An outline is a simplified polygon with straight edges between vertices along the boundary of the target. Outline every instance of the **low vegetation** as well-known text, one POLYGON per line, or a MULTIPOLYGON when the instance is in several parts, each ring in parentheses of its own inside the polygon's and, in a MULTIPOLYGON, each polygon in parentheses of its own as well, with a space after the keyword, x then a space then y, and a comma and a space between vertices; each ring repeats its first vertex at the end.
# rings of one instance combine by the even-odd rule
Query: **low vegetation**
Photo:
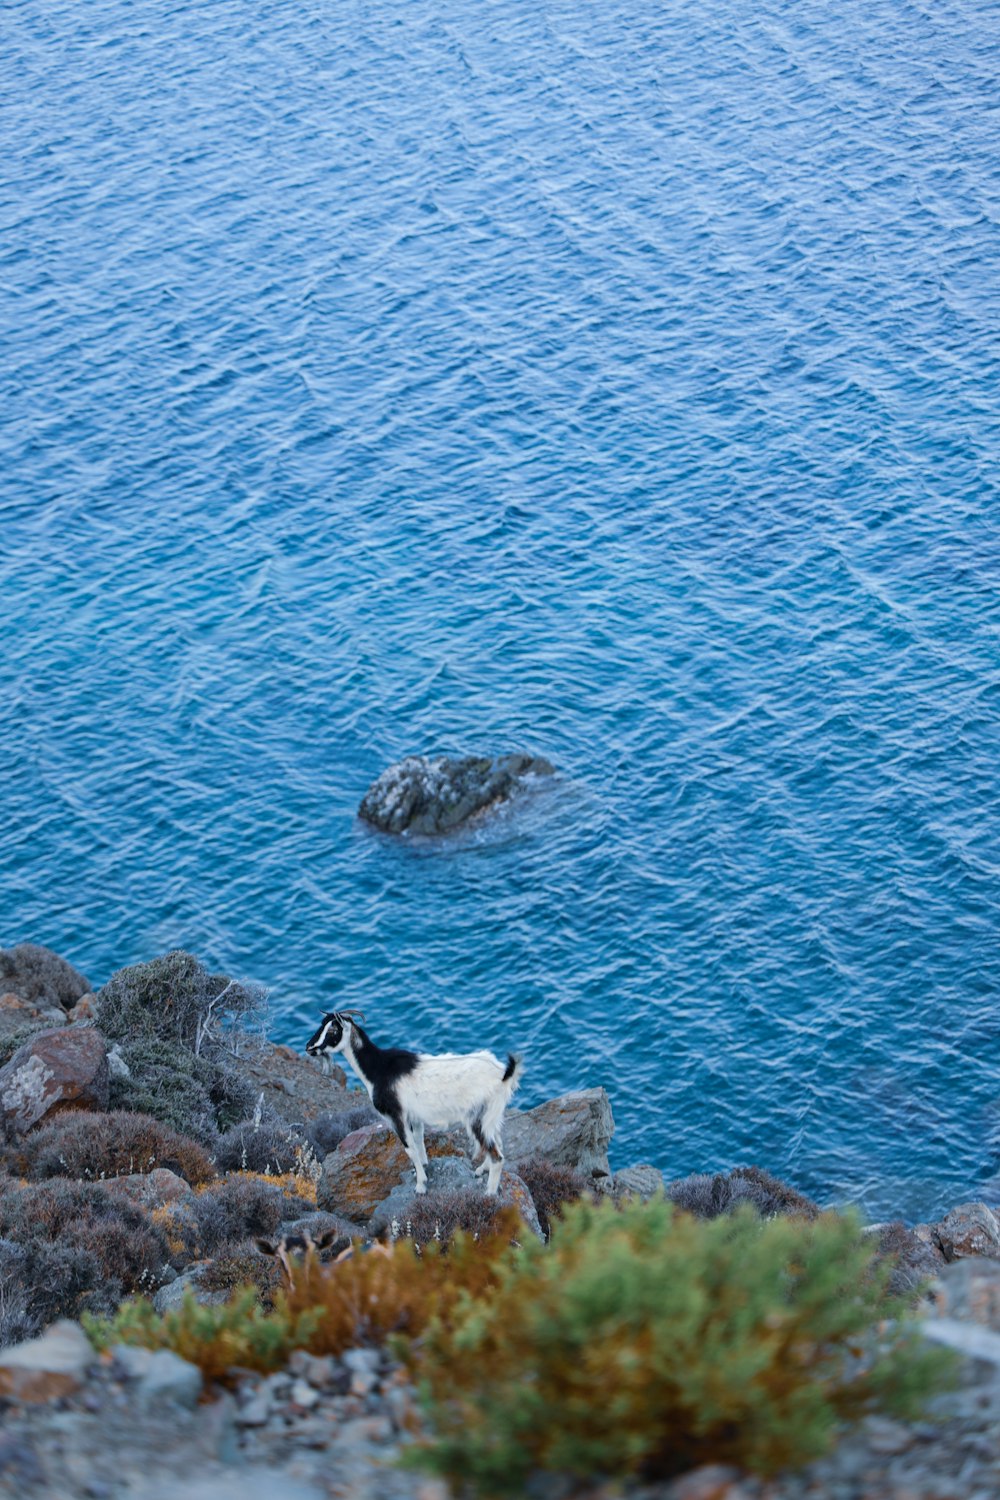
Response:
POLYGON ((78 1317, 82 1311, 111 1312, 128 1294, 153 1290, 158 1284, 169 1253, 164 1233, 138 1209, 95 1184, 56 1179, 26 1185, 0 1176, 0 1242, 3 1258, 21 1293, 17 1336, 24 1337, 26 1328, 33 1334, 57 1317, 78 1317))
POLYGON ((761 1218, 745 1210, 704 1223, 659 1200, 623 1208, 582 1202, 566 1210, 547 1247, 529 1240, 501 1266, 497 1285, 466 1301, 449 1325, 439 1321, 410 1353, 435 1437, 420 1454, 424 1466, 455 1480, 471 1480, 487 1494, 520 1494, 534 1469, 573 1475, 668 1476, 705 1462, 727 1462, 763 1473, 806 1463, 827 1450, 838 1424, 877 1409, 912 1415, 939 1378, 945 1361, 908 1331, 901 1308, 885 1294, 886 1272, 873 1268, 874 1246, 866 1243, 853 1218, 827 1215, 813 1221, 761 1218))
POLYGON ((202 1145, 145 1114, 119 1111, 107 1113, 67 1111, 28 1135, 7 1153, 16 1171, 31 1179, 62 1177, 93 1180, 154 1171, 165 1167, 193 1184, 205 1184, 217 1176, 214 1164, 202 1145))
POLYGON ((231 1380, 233 1368, 277 1369, 296 1347, 321 1355, 391 1340, 420 1386, 429 1435, 414 1453, 417 1464, 487 1495, 523 1494, 532 1474, 663 1478, 705 1462, 727 1462, 765 1474, 806 1463, 826 1451, 839 1424, 878 1410, 912 1416, 945 1376, 949 1361, 913 1335, 902 1306, 886 1293, 888 1268, 875 1265, 876 1248, 850 1216, 763 1219, 746 1209, 707 1222, 679 1212, 662 1197, 647 1204, 573 1203, 554 1221, 550 1244, 519 1236, 516 1210, 501 1210, 492 1233, 477 1239, 459 1229, 448 1243, 400 1241, 324 1265, 313 1253, 295 1264, 294 1285, 273 1292, 273 1309, 262 1309, 256 1289, 246 1286, 222 1307, 200 1307, 192 1299, 161 1319, 144 1300, 125 1305, 112 1321, 89 1321, 89 1332, 100 1348, 119 1341, 173 1350, 199 1365, 209 1379, 231 1380))
POLYGON ((536 1157, 518 1165, 518 1174, 524 1182, 533 1200, 543 1234, 549 1238, 554 1220, 561 1216, 565 1206, 580 1199, 587 1190, 587 1183, 581 1175, 568 1169, 559 1167, 543 1159, 536 1157))

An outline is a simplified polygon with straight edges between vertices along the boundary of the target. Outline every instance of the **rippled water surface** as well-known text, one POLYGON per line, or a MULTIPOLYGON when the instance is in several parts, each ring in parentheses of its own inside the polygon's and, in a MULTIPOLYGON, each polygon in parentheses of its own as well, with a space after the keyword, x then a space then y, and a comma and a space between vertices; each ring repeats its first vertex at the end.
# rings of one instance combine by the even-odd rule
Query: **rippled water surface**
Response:
POLYGON ((115 967, 179 944, 271 986, 275 1035, 299 1043, 330 1001, 366 1005, 375 1036, 432 1050, 523 1046, 530 1064, 523 1101, 602 1081, 615 1101, 618 1164, 651 1159, 673 1174, 756 1161, 818 1194, 915 1217, 989 1188, 1000 1094, 998 728, 1000 724, 1000 132, 997 7, 977 0, 714 3, 268 0, 12 0, 0 12, 0 542, 0 942, 49 942, 98 983, 115 967), (561 767, 560 785, 474 839, 417 849, 365 834, 353 815, 368 781, 405 752, 514 748, 546 754, 561 767))

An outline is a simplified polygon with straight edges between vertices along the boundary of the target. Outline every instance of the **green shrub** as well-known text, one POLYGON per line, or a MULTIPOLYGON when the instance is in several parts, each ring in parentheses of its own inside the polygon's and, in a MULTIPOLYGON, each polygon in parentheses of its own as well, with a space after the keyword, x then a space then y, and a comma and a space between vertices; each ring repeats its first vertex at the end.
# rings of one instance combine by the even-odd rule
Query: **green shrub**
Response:
POLYGON ((248 1285, 221 1306, 201 1306, 188 1291, 180 1307, 160 1317, 150 1302, 141 1298, 123 1305, 112 1320, 84 1317, 84 1327, 99 1352, 119 1342, 154 1349, 169 1349, 200 1368, 208 1381, 231 1381, 235 1370, 273 1371, 280 1368, 294 1349, 307 1347, 319 1314, 291 1313, 282 1308, 267 1312, 259 1306, 255 1288, 248 1285))
POLYGON ((731 1463, 765 1473, 812 1460, 826 1450, 838 1423, 881 1407, 907 1413, 931 1387, 943 1361, 897 1323, 880 1335, 877 1321, 900 1310, 885 1297, 884 1274, 871 1271, 872 1251, 852 1218, 827 1216, 812 1222, 779 1218, 764 1222, 746 1210, 705 1223, 675 1212, 664 1198, 644 1204, 575 1203, 556 1225, 549 1247, 529 1240, 501 1272, 497 1290, 467 1305, 450 1326, 433 1327, 411 1354, 436 1437, 417 1460, 454 1480, 471 1480, 488 1494, 521 1494, 532 1470, 591 1475, 662 1477, 708 1462, 731 1463))
POLYGON ((92 1180, 151 1171, 164 1166, 194 1184, 206 1183, 217 1176, 211 1160, 201 1145, 149 1116, 135 1113, 67 1111, 21 1140, 17 1149, 18 1166, 25 1176, 35 1179, 66 1177, 92 1180))
POLYGON ((101 1029, 111 1040, 134 1041, 143 1038, 179 1044, 201 1054, 206 1040, 217 1037, 224 1026, 239 1017, 246 1018, 261 1008, 263 994, 257 987, 212 974, 193 955, 177 949, 161 957, 116 971, 98 993, 98 1016, 101 1029))
POLYGON ((252 1113, 256 1099, 253 1085, 220 1057, 197 1056, 184 1045, 142 1037, 120 1045, 120 1054, 129 1071, 129 1077, 113 1074, 110 1083, 111 1108, 150 1115, 175 1129, 214 1148, 218 1132, 227 1130, 252 1113))

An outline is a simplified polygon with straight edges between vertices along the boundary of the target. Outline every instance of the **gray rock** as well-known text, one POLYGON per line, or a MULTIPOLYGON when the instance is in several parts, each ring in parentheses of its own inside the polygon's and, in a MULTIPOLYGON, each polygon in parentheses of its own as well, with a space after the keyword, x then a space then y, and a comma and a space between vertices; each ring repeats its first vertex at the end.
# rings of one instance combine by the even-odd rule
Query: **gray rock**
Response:
POLYGON ((931 1289, 937 1314, 945 1318, 977 1323, 1000 1334, 1000 1261, 986 1258, 968 1257, 954 1262, 940 1269, 931 1289))
POLYGON ((161 1314, 178 1309, 183 1303, 186 1294, 189 1290, 197 1303, 207 1306, 221 1305, 229 1295, 226 1291, 204 1289, 200 1283, 202 1266, 192 1266, 180 1274, 172 1281, 158 1289, 153 1296, 153 1304, 157 1312, 161 1314))
MULTIPOLYGON (((380 1235, 395 1222, 405 1235, 408 1214, 421 1200, 415 1190, 415 1175, 411 1169, 408 1180, 398 1184, 375 1208, 369 1222, 369 1234, 380 1235)), ((481 1180, 476 1177, 468 1159, 459 1157, 429 1158, 427 1173, 428 1193, 453 1192, 474 1189, 482 1192, 481 1180)))
POLYGON ((928 1318, 919 1325, 923 1336, 932 1342, 951 1348, 975 1362, 989 1367, 993 1374, 1000 1374, 1000 1334, 977 1324, 967 1323, 950 1318, 928 1318))
POLYGON ((170 1403, 178 1406, 192 1408, 196 1405, 202 1391, 203 1379, 200 1369, 168 1350, 159 1350, 152 1353, 151 1359, 138 1384, 138 1395, 147 1406, 156 1403, 170 1403))
POLYGON ((440 835, 452 831, 500 803, 510 800, 523 787, 526 777, 552 776, 555 768, 543 758, 517 753, 493 757, 468 756, 460 758, 411 756, 385 770, 368 789, 359 807, 359 817, 383 832, 393 834, 440 835))
POLYGON ((319 1400, 319 1393, 308 1382, 300 1378, 293 1383, 290 1398, 293 1404, 303 1409, 309 1409, 316 1405, 319 1400))
POLYGON ((265 1387, 260 1387, 241 1408, 236 1418, 238 1425, 246 1427, 262 1427, 267 1423, 271 1415, 273 1406, 270 1394, 265 1387))
POLYGON ((95 1351, 78 1323, 59 1319, 38 1338, 9 1347, 0 1353, 0 1396, 10 1396, 20 1401, 41 1402, 70 1394, 82 1384, 86 1370, 96 1361, 95 1351))
POLYGON ((61 1027, 38 1033, 16 1051, 0 1072, 0 1120, 16 1133, 25 1133, 58 1111, 68 1108, 102 1111, 107 1108, 109 1095, 109 1071, 106 1042, 93 1027, 61 1027))
POLYGON ((961 1205, 950 1211, 942 1221, 932 1227, 933 1237, 948 1262, 969 1256, 981 1256, 1000 1258, 1000 1224, 991 1210, 981 1201, 961 1205))
POLYGON ((657 1194, 664 1191, 665 1183, 663 1174, 658 1168, 647 1165, 636 1165, 614 1173, 611 1190, 616 1202, 635 1197, 645 1202, 657 1194))
POLYGON ((608 1148, 615 1129, 610 1100, 605 1089, 598 1087, 565 1094, 526 1111, 508 1110, 504 1118, 503 1133, 504 1152, 509 1164, 516 1169, 518 1164, 536 1157, 580 1173, 602 1191, 611 1185, 608 1148))

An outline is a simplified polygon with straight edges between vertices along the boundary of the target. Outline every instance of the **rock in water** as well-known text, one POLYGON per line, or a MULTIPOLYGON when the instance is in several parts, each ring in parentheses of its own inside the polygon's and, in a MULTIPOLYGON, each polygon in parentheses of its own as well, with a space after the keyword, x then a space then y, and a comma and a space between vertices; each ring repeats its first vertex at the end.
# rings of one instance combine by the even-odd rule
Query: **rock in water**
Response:
POLYGON ((474 817, 512 798, 528 776, 553 775, 554 767, 544 758, 515 753, 496 757, 430 758, 411 756, 387 769, 368 789, 359 807, 359 817, 381 831, 393 834, 439 835, 455 830, 474 817))

